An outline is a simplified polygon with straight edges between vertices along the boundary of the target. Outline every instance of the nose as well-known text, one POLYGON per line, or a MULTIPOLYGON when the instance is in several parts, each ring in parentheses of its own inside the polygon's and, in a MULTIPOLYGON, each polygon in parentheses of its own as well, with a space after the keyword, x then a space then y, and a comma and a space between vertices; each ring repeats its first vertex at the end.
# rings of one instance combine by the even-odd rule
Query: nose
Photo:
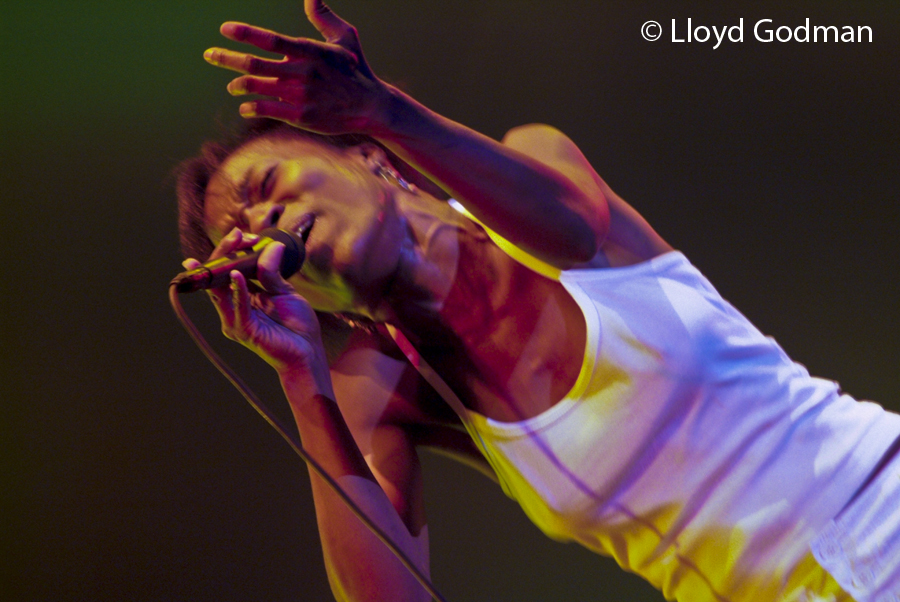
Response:
POLYGON ((277 227, 279 221, 284 212, 284 206, 278 203, 260 203, 245 210, 247 222, 249 226, 250 232, 257 234, 266 228, 277 227))

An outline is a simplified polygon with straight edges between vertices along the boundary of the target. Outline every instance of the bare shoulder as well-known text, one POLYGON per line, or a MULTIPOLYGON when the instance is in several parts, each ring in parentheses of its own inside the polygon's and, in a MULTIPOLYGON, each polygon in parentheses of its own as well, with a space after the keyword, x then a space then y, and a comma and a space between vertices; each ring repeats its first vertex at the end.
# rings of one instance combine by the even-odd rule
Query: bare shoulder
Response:
POLYGON ((533 156, 540 155, 548 158, 559 157, 575 158, 580 152, 574 142, 565 134, 555 127, 546 124, 532 123, 514 127, 507 132, 502 140, 503 144, 521 151, 533 156))
POLYGON ((528 124, 513 128, 507 132, 502 141, 503 144, 557 170, 566 176, 581 189, 592 196, 604 196, 597 174, 576 144, 565 134, 556 128, 545 124, 528 124))
POLYGON ((638 211, 614 192, 593 167, 579 148, 569 137, 554 127, 543 124, 528 124, 511 129, 502 140, 504 144, 558 170, 588 194, 604 197, 610 212, 610 226, 608 235, 597 256, 591 261, 578 267, 600 268, 605 267, 618 267, 638 263, 667 252, 673 250, 638 211))

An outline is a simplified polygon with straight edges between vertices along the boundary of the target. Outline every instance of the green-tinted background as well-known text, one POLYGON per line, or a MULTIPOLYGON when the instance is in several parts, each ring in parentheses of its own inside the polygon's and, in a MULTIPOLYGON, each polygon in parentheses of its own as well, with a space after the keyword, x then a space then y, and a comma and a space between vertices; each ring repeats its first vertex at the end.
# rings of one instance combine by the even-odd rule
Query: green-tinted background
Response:
MULTIPOLYGON (((0 15, 3 93, 0 170, 4 234, 2 341, 0 597, 5 600, 328 600, 304 467, 193 347, 167 307, 166 283, 179 270, 170 169, 217 131, 216 118, 232 121, 238 103, 223 91, 230 76, 203 63, 202 50, 220 42, 216 27, 226 19, 244 20, 293 33, 313 35, 295 2, 56 2, 6 2, 0 15)), ((608 182, 697 264, 730 300, 814 373, 839 380, 850 393, 900 409, 897 228, 900 173, 897 169, 900 3, 884 1, 733 3, 335 0, 334 9, 358 25, 373 68, 436 110, 496 137, 521 122, 550 122, 571 135, 608 182), (796 27, 806 16, 823 25, 870 25, 874 44, 762 44, 752 40, 752 24, 762 17, 796 27), (687 16, 704 25, 732 25, 745 18, 744 44, 680 44, 642 41, 639 27, 648 19, 685 26, 687 16)), ((452 601, 662 600, 661 596, 600 557, 546 539, 485 479, 439 458, 425 458, 434 579, 452 601)), ((277 383, 260 361, 219 337, 210 309, 199 296, 186 303, 205 331, 272 404, 282 406, 277 383)))

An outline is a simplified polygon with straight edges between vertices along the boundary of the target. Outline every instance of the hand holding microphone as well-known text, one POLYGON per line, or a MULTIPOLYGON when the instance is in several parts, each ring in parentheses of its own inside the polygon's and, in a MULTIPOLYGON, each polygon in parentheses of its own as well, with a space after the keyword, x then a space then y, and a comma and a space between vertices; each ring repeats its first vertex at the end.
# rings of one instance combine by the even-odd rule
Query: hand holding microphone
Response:
POLYGON ((283 230, 269 229, 260 232, 258 240, 236 228, 220 242, 212 259, 204 264, 188 263, 187 267, 196 266, 173 279, 171 286, 186 292, 212 288, 210 296, 222 322, 222 330, 225 336, 249 348, 274 367, 281 377, 302 380, 310 395, 322 395, 333 398, 326 356, 322 346, 318 321, 312 308, 294 289, 292 285, 284 280, 300 268, 305 256, 303 236, 283 230), (252 294, 248 291, 247 280, 251 278, 258 279, 265 290, 252 294), (283 242, 283 248, 270 248, 274 242, 283 242))
POLYGON ((299 270, 305 258, 304 241, 295 233, 274 228, 269 228, 260 232, 258 241, 252 247, 233 251, 225 256, 207 262, 199 267, 179 274, 171 282, 179 293, 193 292, 198 290, 216 288, 227 284, 230 280, 230 274, 234 269, 240 272, 248 279, 256 278, 257 262, 264 248, 274 242, 283 243, 284 249, 279 270, 283 278, 288 278, 299 270))

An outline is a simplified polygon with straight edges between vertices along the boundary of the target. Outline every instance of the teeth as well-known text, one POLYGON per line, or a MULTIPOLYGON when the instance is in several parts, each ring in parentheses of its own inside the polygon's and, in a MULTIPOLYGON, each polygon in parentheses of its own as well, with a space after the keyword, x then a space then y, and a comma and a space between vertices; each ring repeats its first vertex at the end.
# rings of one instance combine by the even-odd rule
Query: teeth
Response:
POLYGON ((315 216, 312 214, 307 214, 302 218, 300 224, 296 227, 296 232, 301 238, 305 243, 309 236, 310 231, 314 224, 315 220, 315 216))

